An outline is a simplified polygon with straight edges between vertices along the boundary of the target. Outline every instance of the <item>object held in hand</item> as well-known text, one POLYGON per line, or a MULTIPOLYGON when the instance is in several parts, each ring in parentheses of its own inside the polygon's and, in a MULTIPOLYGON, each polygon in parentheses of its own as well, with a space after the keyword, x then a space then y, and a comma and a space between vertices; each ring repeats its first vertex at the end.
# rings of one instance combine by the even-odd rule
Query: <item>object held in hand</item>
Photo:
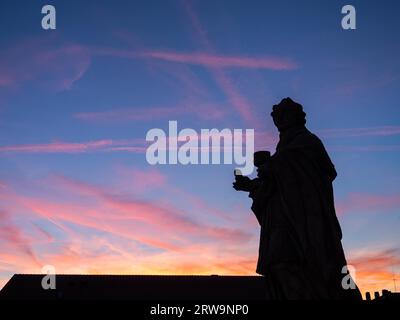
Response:
POLYGON ((253 156, 254 160, 254 164, 257 168, 261 166, 267 162, 271 156, 270 152, 268 151, 256 151, 253 156))

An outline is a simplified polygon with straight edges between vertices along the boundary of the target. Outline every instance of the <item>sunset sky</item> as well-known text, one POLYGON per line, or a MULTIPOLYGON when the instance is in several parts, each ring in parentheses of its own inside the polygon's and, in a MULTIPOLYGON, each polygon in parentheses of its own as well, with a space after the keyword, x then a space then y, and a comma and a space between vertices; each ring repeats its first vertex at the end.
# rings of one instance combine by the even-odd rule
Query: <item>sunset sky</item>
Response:
POLYGON ((0 8, 0 289, 14 273, 40 273, 43 265, 53 265, 57 273, 192 274, 255 274, 259 229, 247 196, 232 189, 234 165, 149 165, 146 160, 146 133, 154 127, 168 131, 168 120, 178 120, 178 129, 226 128, 255 129, 256 149, 274 150, 278 135, 269 115, 272 105, 289 96, 303 105, 307 115, 307 127, 321 137, 339 173, 334 186, 337 213, 344 233, 343 241, 348 262, 356 268, 356 280, 362 290, 394 289, 394 280, 400 271, 400 41, 400 1, 350 1, 357 11, 357 30, 341 29, 341 8, 349 1, 230 1, 226 0, 74 1, 20 1, 2 0, 0 8), (41 26, 43 4, 54 4, 57 15, 57 29, 44 31, 41 26))

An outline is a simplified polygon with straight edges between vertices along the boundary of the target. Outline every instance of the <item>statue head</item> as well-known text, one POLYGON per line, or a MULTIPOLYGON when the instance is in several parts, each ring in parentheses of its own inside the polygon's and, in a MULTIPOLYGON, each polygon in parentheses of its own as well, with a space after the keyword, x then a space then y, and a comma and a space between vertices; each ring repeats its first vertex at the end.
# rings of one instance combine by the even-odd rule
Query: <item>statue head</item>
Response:
POLYGON ((277 127, 279 131, 283 131, 287 129, 292 127, 305 125, 306 121, 305 117, 306 113, 303 110, 302 105, 292 100, 292 99, 288 97, 283 99, 282 99, 280 103, 276 105, 273 105, 273 109, 271 113, 275 126, 277 127))

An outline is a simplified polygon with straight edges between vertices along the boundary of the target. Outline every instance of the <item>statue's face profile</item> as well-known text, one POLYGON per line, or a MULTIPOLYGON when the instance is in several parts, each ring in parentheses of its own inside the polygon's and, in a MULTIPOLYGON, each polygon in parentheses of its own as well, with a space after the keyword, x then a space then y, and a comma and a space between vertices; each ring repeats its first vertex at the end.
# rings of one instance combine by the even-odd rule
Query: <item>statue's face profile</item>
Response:
POLYGON ((272 110, 271 115, 273 119, 274 125, 279 129, 284 129, 288 123, 288 117, 289 119, 287 112, 281 108, 278 107, 280 106, 274 105, 273 108, 273 112, 272 110))

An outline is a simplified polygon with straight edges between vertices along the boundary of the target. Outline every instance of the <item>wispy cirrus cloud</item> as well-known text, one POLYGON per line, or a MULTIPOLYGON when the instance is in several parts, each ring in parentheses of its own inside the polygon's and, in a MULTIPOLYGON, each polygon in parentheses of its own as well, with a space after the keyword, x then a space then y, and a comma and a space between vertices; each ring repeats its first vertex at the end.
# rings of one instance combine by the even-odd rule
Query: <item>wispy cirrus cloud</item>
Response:
MULTIPOLYGON (((207 65, 207 69, 235 109, 248 125, 256 127, 260 127, 259 120, 254 115, 254 111, 248 100, 238 91, 233 82, 227 75, 223 69, 214 65, 207 65)), ((197 39, 199 45, 203 47, 209 55, 215 55, 215 50, 209 40, 203 27, 194 10, 190 1, 180 1, 190 22, 194 31, 194 39, 197 39)))
POLYGON ((209 101, 211 98, 210 92, 206 84, 193 69, 190 65, 173 63, 173 64, 160 60, 150 59, 145 61, 147 61, 149 65, 148 70, 151 75, 165 83, 174 90, 183 94, 186 100, 191 100, 190 104, 204 104, 204 101, 209 101))
POLYGON ((83 120, 88 122, 109 124, 122 123, 137 121, 153 121, 157 119, 172 118, 174 119, 193 115, 201 119, 219 119, 223 117, 225 113, 225 111, 220 105, 199 103, 200 104, 187 103, 176 106, 154 107, 141 107, 117 109, 113 109, 108 111, 96 112, 82 112, 74 114, 75 119, 83 120))
POLYGON ((398 281, 400 262, 400 248, 378 248, 376 249, 370 249, 354 250, 349 252, 348 263, 352 265, 356 268, 356 283, 364 293, 368 291, 371 292, 380 291, 383 289, 387 289, 395 291, 394 285, 394 281, 398 281))
MULTIPOLYGON (((21 212, 40 226, 39 235, 46 240, 42 245, 57 245, 58 250, 35 250, 35 242, 30 241, 26 242, 40 262, 56 266, 58 272, 81 273, 119 273, 164 274, 168 273, 197 274, 254 274, 257 241, 249 242, 252 237, 244 231, 234 226, 234 222, 226 220, 223 227, 206 221, 200 222, 188 217, 186 212, 179 210, 164 202, 159 204, 136 199, 120 193, 113 187, 104 187, 59 175, 54 175, 44 182, 64 196, 68 195, 69 201, 38 196, 25 195, 12 191, 3 181, 3 191, 0 195, 0 200, 7 200, 7 210, 14 213, 21 212), (47 229, 43 227, 42 221, 54 223, 64 234, 61 242, 47 229), (157 250, 147 250, 143 245, 157 250)), ((389 288, 394 274, 390 269, 394 264, 399 264, 398 251, 394 250, 379 251, 367 250, 349 253, 349 263, 356 267, 357 282, 363 292, 389 288)), ((25 248, 18 245, 16 251, 10 254, 3 250, 0 254, 0 269, 8 272, 12 267, 12 271, 39 272, 39 266, 32 260, 20 259, 25 248)), ((154 177, 155 185, 165 186, 170 183, 161 173, 153 171, 141 172, 133 171, 133 176, 142 179, 154 177)), ((216 214, 209 207, 185 191, 174 190, 172 194, 188 198, 192 207, 212 214, 216 214)), ((369 195, 369 200, 364 206, 381 206, 382 199, 369 195)), ((7 239, 15 239, 14 235, 23 234, 15 223, 12 236, 7 239)), ((355 206, 360 211, 359 203, 364 203, 366 198, 356 197, 355 206)), ((397 205, 394 194, 390 199, 391 205, 397 205)), ((132 176, 126 176, 128 182, 132 176)))
POLYGON ((374 127, 367 127, 345 128, 324 129, 316 130, 316 131, 321 137, 329 139, 346 138, 358 138, 358 140, 363 139, 367 142, 364 144, 345 144, 347 145, 330 143, 329 148, 330 151, 347 152, 396 152, 400 151, 400 145, 396 144, 389 144, 385 143, 379 144, 372 144, 368 143, 368 138, 386 138, 400 135, 400 126, 376 126, 374 127))
POLYGON ((172 228, 178 233, 189 234, 192 236, 198 236, 232 240, 236 239, 242 241, 247 238, 247 234, 238 230, 231 230, 223 227, 213 226, 206 226, 187 217, 184 212, 180 213, 175 209, 164 204, 160 207, 155 204, 141 201, 128 199, 119 196, 92 185, 60 176, 55 180, 60 184, 72 191, 84 195, 93 196, 101 200, 105 206, 113 209, 120 210, 120 217, 124 217, 131 218, 148 223, 153 226, 158 226, 162 228, 172 228))
POLYGON ((55 142, 40 144, 26 144, 16 145, 0 146, 0 153, 72 153, 80 153, 100 151, 113 151, 118 150, 119 147, 129 147, 131 152, 145 152, 144 144, 145 140, 138 139, 128 140, 116 140, 106 139, 104 140, 98 140, 82 142, 55 142))
POLYGON ((117 165, 115 169, 116 175, 115 175, 119 185, 123 185, 124 190, 131 190, 138 194, 145 194, 149 191, 156 191, 161 199, 161 193, 165 193, 164 198, 167 199, 179 199, 179 203, 180 205, 184 204, 194 210, 190 214, 201 213, 196 217, 206 219, 211 217, 221 219, 225 222, 232 223, 234 220, 232 212, 227 213, 214 207, 199 195, 193 192, 177 187, 174 182, 169 180, 166 174, 163 174, 160 170, 153 168, 146 170, 117 165))
MULTIPOLYGON (((246 249, 253 235, 231 224, 221 226, 206 220, 201 222, 194 219, 186 212, 178 209, 166 202, 158 203, 145 201, 120 193, 112 187, 102 187, 59 175, 52 175, 38 185, 37 190, 46 185, 62 197, 52 198, 46 193, 42 196, 25 195, 14 191, 12 187, 4 183, 4 192, 0 193, 1 204, 13 214, 24 220, 32 220, 39 236, 45 240, 39 242, 37 238, 24 242, 42 264, 53 264, 58 272, 82 273, 195 273, 202 274, 239 272, 245 274, 254 273, 253 269, 248 269, 254 259, 253 253, 246 249), (56 236, 47 226, 50 224, 58 229, 56 236), (224 253, 220 252, 220 246, 224 246, 224 253), (62 200, 67 195, 68 201, 62 200)), ((6 250, 0 250, 0 271, 5 272, 40 272, 40 266, 34 261, 21 259, 25 246, 17 246, 13 253, 6 250)), ((5 244, 3 239, 15 240, 17 235, 25 234, 16 223, 11 233, 0 233, 0 247, 5 244)), ((165 186, 167 182, 160 173, 152 171, 133 175, 143 178, 154 176, 156 181, 165 186)), ((199 209, 204 211, 202 204, 199 209)), ((1 284, 5 279, 0 279, 1 284)))
POLYGON ((348 194, 345 198, 338 200, 336 205, 337 213, 341 215, 352 213, 382 213, 394 210, 395 209, 400 208, 400 193, 384 194, 376 194, 353 192, 348 194))
MULTIPOLYGON (((37 153, 62 153, 71 154, 95 152, 104 152, 123 151, 135 153, 146 153, 147 148, 151 141, 146 141, 145 137, 141 138, 121 139, 106 139, 78 142, 68 142, 60 141, 45 143, 6 145, 0 146, 0 154, 37 153)), ((207 135, 201 135, 201 131, 199 134, 180 137, 178 131, 178 136, 170 136, 160 137, 159 141, 165 141, 165 146, 158 149, 163 150, 173 150, 178 148, 189 139, 197 143, 199 145, 191 149, 201 151, 204 143, 205 150, 210 151, 214 145, 217 150, 222 150, 221 147, 225 148, 224 150, 230 151, 233 147, 228 144, 222 139, 221 145, 216 144, 212 141, 219 141, 223 135, 221 133, 222 128, 207 135), (171 138, 176 138, 178 142, 177 147, 168 146, 168 140, 171 138)), ((253 134, 242 131, 241 137, 243 145, 246 141, 246 138, 258 139, 262 141, 263 147, 268 146, 269 149, 276 140, 272 135, 267 132, 262 132, 253 134)))
MULTIPOLYGON (((294 70, 298 68, 297 64, 288 58, 272 57, 263 56, 259 57, 224 55, 216 54, 211 44, 207 38, 197 17, 190 5, 185 3, 184 5, 195 32, 195 36, 204 48, 204 52, 183 53, 174 51, 148 50, 148 51, 116 49, 110 48, 93 48, 91 51, 96 55, 101 55, 119 57, 133 59, 148 59, 183 64, 203 66, 208 70, 218 85, 227 97, 232 105, 237 110, 244 120, 253 125, 259 122, 254 115, 249 101, 237 89, 234 83, 226 74, 225 69, 235 68, 252 69, 266 69, 276 71, 283 71, 294 70)), ((193 87, 197 91, 201 90, 204 95, 204 90, 197 84, 193 87)), ((192 76, 189 83, 194 84, 192 76)), ((180 75, 184 74, 181 71, 180 75)))
POLYGON ((148 170, 140 169, 133 167, 118 165, 115 169, 117 181, 122 184, 125 189, 132 189, 135 193, 142 194, 148 191, 162 188, 167 185, 167 177, 158 170, 153 168, 148 170))
POLYGON ((35 37, 22 40, 5 48, 0 52, 0 87, 14 87, 19 86, 26 82, 52 89, 56 91, 62 91, 70 89, 74 83, 82 77, 88 69, 90 65, 91 59, 89 51, 84 46, 72 43, 64 42, 52 36, 46 37, 35 37))
MULTIPOLYGON (((148 59, 190 65, 197 65, 205 67, 213 77, 215 81, 227 97, 229 101, 243 119, 249 124, 259 126, 258 120, 254 115, 251 105, 247 98, 238 91, 234 83, 226 74, 225 69, 237 68, 248 69, 264 69, 276 71, 285 71, 297 69, 298 65, 291 59, 282 57, 262 56, 254 57, 243 55, 225 55, 216 53, 203 28, 194 10, 189 2, 185 1, 182 3, 194 31, 194 38, 197 39, 203 50, 202 52, 182 52, 163 50, 133 50, 110 48, 91 48, 92 54, 97 55, 111 56, 132 59, 148 59)), ((87 119, 95 115, 80 115, 87 119)), ((201 88, 196 84, 196 90, 201 88)))
POLYGON ((150 51, 141 54, 144 56, 150 58, 164 60, 166 61, 182 63, 198 65, 209 67, 228 68, 239 68, 258 69, 281 70, 292 70, 298 67, 291 59, 272 57, 253 57, 241 56, 219 55, 204 53, 185 53, 161 51, 150 51))
POLYGON ((66 221, 112 234, 119 235, 160 248, 175 250, 192 238, 207 240, 232 241, 245 241, 251 237, 243 231, 217 226, 206 225, 192 219, 184 212, 180 211, 165 203, 161 205, 113 193, 106 189, 61 176, 54 176, 49 183, 56 189, 62 190, 72 196, 78 197, 82 201, 76 202, 67 202, 20 195, 13 193, 8 193, 7 198, 44 218, 54 221, 66 221), (87 200, 83 204, 82 200, 87 200), (157 235, 153 238, 152 234, 157 235))
POLYGON ((329 150, 331 151, 346 152, 396 152, 400 151, 400 145, 396 144, 393 144, 389 145, 333 145, 329 146, 329 150))
POLYGON ((393 64, 397 64, 397 60, 396 62, 392 63, 390 70, 380 70, 379 74, 374 74, 374 72, 365 67, 361 67, 363 71, 359 70, 352 70, 352 75, 351 80, 345 79, 338 85, 335 91, 339 94, 343 95, 348 96, 359 94, 363 92, 372 91, 377 91, 390 85, 392 85, 400 80, 400 73, 394 67, 393 69, 393 64), (353 75, 357 75, 356 77, 353 75))
POLYGON ((203 52, 193 52, 189 53, 174 51, 150 50, 133 50, 109 48, 92 48, 93 54, 98 55, 112 56, 117 57, 135 59, 153 59, 186 64, 198 65, 206 67, 227 68, 263 69, 274 70, 293 70, 298 68, 298 66, 292 59, 286 58, 267 56, 260 56, 256 57, 241 55, 225 55, 213 53, 207 51, 203 52))
POLYGON ((0 152, 5 153, 79 153, 103 149, 110 146, 114 145, 113 140, 100 140, 96 141, 92 141, 79 143, 63 142, 55 142, 44 144, 24 144, 18 145, 0 146, 0 152))
POLYGON ((25 257, 31 260, 31 262, 37 265, 41 265, 40 264, 32 248, 32 245, 28 239, 24 235, 17 225, 13 222, 9 213, 0 210, 0 238, 2 241, 2 246, 6 244, 7 248, 3 248, 3 250, 8 251, 20 252, 25 257))
POLYGON ((318 133, 325 137, 372 137, 384 137, 389 136, 400 135, 400 126, 380 126, 376 127, 372 127, 350 128, 326 129, 318 130, 318 133))

